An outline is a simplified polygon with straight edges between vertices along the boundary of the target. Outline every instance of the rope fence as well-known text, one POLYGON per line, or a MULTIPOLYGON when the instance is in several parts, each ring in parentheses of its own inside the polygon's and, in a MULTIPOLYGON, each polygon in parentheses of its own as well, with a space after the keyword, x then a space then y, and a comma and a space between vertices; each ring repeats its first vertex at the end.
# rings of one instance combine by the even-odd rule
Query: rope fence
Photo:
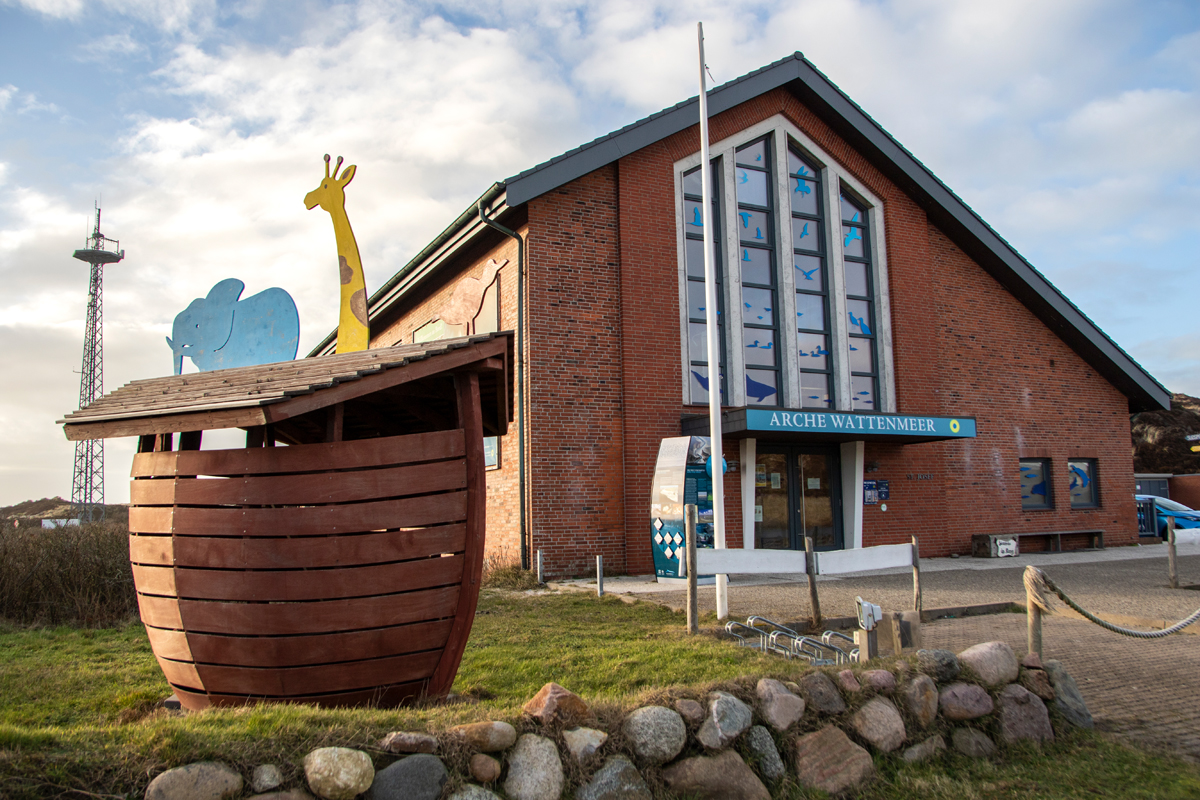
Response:
POLYGON ((1133 629, 1119 626, 1102 619, 1086 610, 1065 593, 1053 580, 1040 569, 1031 565, 1026 567, 1023 577, 1027 600, 1028 650, 1042 655, 1041 615, 1054 613, 1054 595, 1061 599, 1065 604, 1088 620, 1114 633, 1141 639, 1158 639, 1174 634, 1200 620, 1200 609, 1181 621, 1161 630, 1149 631, 1133 629))

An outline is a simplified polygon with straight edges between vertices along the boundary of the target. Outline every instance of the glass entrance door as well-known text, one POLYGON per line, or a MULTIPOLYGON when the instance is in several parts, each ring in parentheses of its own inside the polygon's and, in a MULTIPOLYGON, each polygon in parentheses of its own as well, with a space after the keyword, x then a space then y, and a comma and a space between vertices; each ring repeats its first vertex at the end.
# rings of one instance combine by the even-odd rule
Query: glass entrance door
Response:
POLYGON ((844 547, 841 520, 840 466, 837 449, 812 447, 760 445, 756 456, 755 475, 755 547, 762 549, 804 549, 804 537, 811 536, 817 550, 835 550, 844 547))

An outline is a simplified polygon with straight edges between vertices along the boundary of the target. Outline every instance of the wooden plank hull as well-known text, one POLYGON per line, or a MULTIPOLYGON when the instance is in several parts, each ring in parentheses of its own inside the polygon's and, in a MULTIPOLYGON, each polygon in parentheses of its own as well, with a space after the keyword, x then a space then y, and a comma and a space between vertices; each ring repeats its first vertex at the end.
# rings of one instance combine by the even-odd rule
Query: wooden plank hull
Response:
POLYGON ((159 664, 184 707, 191 709, 262 701, 392 706, 419 696, 446 694, 458 669, 477 603, 484 537, 482 440, 476 375, 456 376, 461 429, 356 441, 232 450, 139 453, 135 458, 131 495, 130 550, 141 615, 159 664))

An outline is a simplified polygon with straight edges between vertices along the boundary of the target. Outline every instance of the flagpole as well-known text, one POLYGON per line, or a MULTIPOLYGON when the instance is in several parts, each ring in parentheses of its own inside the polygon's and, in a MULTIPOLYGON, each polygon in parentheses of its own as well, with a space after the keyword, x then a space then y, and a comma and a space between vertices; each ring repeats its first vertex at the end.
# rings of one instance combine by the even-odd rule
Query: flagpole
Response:
MULTIPOLYGON (((702 215, 703 228, 708 378, 711 455, 710 460, 712 476, 715 548, 725 550, 723 450, 721 423, 721 378, 713 236, 711 171, 709 148, 706 75, 702 22, 698 23, 700 89, 699 96, 701 151, 702 215)), ((717 618, 722 620, 728 618, 728 595, 727 576, 719 573, 715 580, 717 618)))

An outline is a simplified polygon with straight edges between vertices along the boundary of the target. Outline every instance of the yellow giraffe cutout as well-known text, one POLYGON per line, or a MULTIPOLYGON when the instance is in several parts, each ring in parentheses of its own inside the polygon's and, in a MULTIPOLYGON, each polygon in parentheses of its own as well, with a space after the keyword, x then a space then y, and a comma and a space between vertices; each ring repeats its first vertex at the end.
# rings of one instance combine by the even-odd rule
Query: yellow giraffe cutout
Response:
POLYGON ((325 165, 325 177, 319 187, 305 195, 305 207, 310 210, 318 205, 329 213, 332 219, 337 247, 341 288, 339 321, 336 352, 342 353, 368 350, 369 328, 365 279, 357 244, 345 210, 345 187, 350 183, 356 171, 356 165, 349 165, 338 179, 337 174, 344 160, 340 155, 330 176, 330 157, 327 153, 324 157, 325 165))

